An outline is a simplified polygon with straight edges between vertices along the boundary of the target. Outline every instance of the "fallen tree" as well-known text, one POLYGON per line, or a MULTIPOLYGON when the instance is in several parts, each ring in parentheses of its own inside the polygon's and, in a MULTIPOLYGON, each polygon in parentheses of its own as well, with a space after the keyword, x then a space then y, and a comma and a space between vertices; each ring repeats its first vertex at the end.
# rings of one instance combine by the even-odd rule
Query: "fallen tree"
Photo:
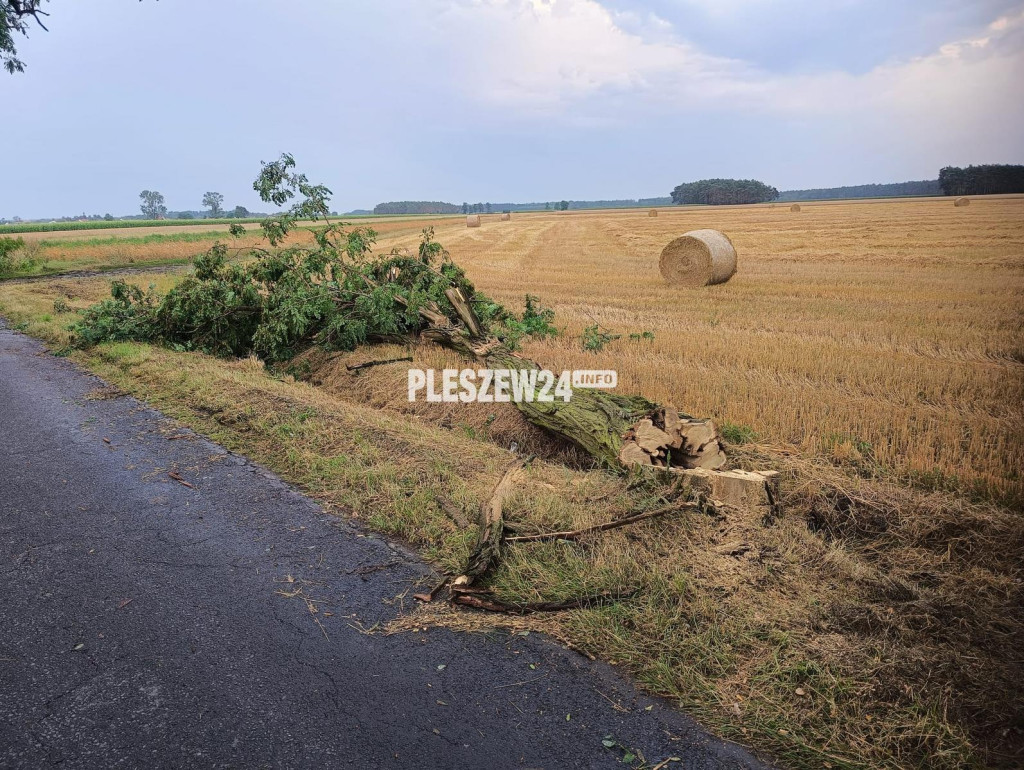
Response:
MULTIPOLYGON (((514 402, 516 407, 532 423, 571 441, 610 466, 627 465, 716 469, 725 465, 726 459, 713 422, 695 419, 670 406, 660 406, 640 396, 618 395, 601 389, 574 389, 569 400, 542 401, 534 394, 514 402)), ((451 349, 494 370, 541 370, 539 364, 519 356, 497 338, 487 335, 472 305, 455 286, 444 293, 459 320, 455 323, 433 303, 418 308, 426 326, 419 332, 422 338, 451 349)))
MULTIPOLYGON (((449 348, 490 369, 536 371, 542 368, 514 351, 523 336, 554 334, 550 312, 534 306, 528 296, 526 311, 518 316, 479 293, 427 228, 416 254, 395 250, 376 257, 371 252, 377 234, 370 228, 350 228, 329 219, 329 189, 294 171, 295 161, 288 155, 264 165, 253 187, 265 202, 281 206, 297 197, 289 211, 261 222, 269 247, 250 249, 247 263, 231 262, 228 247, 220 243, 195 259, 195 271, 163 296, 115 281, 110 298, 86 310, 72 332, 76 344, 86 346, 105 340, 143 340, 220 355, 257 356, 269 363, 285 362, 313 344, 329 350, 351 350, 367 342, 421 339, 449 348), (303 219, 320 223, 311 230, 312 243, 296 243, 303 219)), ((571 441, 609 467, 640 465, 670 468, 720 469, 727 461, 713 423, 682 414, 673 406, 656 404, 640 396, 622 395, 602 390, 576 388, 568 400, 541 401, 533 391, 514 403, 529 422, 571 441)), ((232 234, 241 235, 242 229, 232 225, 232 234)))

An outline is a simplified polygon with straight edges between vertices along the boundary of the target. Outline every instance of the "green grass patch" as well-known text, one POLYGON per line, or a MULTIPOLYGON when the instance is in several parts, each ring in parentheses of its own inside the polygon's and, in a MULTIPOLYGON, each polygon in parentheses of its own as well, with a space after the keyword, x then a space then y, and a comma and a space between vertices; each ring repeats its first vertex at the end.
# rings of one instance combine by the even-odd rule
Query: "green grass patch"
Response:
POLYGON ((131 220, 94 221, 82 222, 17 223, 0 225, 0 234, 11 234, 41 232, 53 232, 131 228, 241 224, 259 223, 263 218, 219 218, 211 219, 131 220))
MULTIPOLYGON (((138 236, 118 236, 66 239, 44 239, 36 242, 40 248, 69 248, 67 249, 128 245, 147 245, 167 243, 195 243, 211 241, 233 239, 228 230, 222 231, 208 231, 169 233, 155 233, 138 236)), ((251 231, 256 235, 260 231, 251 231)))
POLYGON ((751 443, 757 441, 758 435, 752 427, 724 420, 719 422, 719 430, 720 434, 728 443, 736 445, 751 443))

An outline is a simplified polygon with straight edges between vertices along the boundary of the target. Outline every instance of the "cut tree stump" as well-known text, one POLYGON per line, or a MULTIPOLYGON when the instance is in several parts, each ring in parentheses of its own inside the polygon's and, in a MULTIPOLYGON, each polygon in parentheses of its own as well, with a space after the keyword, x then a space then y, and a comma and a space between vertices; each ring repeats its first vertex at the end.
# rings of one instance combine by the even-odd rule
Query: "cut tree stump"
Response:
POLYGON ((655 427, 650 419, 644 419, 637 423, 633 430, 635 443, 645 452, 653 454, 657 454, 659 450, 669 446, 674 437, 670 437, 666 432, 655 427))
POLYGON ((627 442, 623 447, 619 455, 619 459, 624 466, 637 465, 652 465, 652 456, 634 442, 627 442))
POLYGON ((683 469, 678 472, 688 478, 694 489, 703 493, 716 508, 730 508, 763 514, 766 520, 776 519, 781 513, 779 498, 779 475, 777 471, 748 471, 738 470, 722 471, 703 468, 683 469))
POLYGON ((672 405, 655 409, 652 419, 641 419, 623 435, 623 443, 617 459, 623 466, 652 464, 670 468, 690 468, 719 469, 725 465, 727 458, 719 439, 717 427, 712 421, 694 419, 681 414, 672 405))

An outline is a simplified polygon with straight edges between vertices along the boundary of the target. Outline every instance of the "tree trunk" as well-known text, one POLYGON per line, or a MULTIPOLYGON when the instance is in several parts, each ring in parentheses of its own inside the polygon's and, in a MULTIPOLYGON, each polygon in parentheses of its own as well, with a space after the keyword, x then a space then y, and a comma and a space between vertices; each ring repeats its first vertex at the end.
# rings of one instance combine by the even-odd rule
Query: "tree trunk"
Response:
MULTIPOLYGON (((637 464, 664 467, 717 469, 723 466, 726 460, 714 423, 689 417, 670 406, 660 406, 642 397, 613 394, 604 389, 573 389, 569 402, 556 397, 551 403, 525 399, 513 402, 528 421, 557 435, 568 439, 612 468, 637 464)), ((422 307, 420 313, 428 325, 421 333, 422 337, 484 364, 490 369, 541 370, 539 365, 514 353, 497 340, 471 331, 482 328, 471 306, 457 291, 450 291, 447 296, 465 326, 438 320, 444 317, 437 307, 422 307)))

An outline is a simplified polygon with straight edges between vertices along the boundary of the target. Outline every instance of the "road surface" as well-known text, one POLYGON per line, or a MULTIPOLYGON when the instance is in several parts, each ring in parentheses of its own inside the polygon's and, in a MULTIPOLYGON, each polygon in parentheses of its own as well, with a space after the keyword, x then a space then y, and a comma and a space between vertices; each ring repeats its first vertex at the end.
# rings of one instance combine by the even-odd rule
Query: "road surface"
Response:
POLYGON ((264 469, 187 431, 131 398, 87 399, 103 383, 19 333, 0 328, 0 768, 358 767, 363 768, 622 768, 623 747, 639 751, 651 766, 676 755, 669 768, 763 768, 742 748, 716 739, 662 701, 642 695, 610 667, 584 659, 537 634, 465 634, 440 629, 387 636, 363 633, 402 611, 397 597, 429 571, 415 556, 323 510, 264 469), (317 600, 319 626, 303 596, 317 600), (619 745, 608 749, 601 743, 609 734, 619 745), (170 478, 173 470, 191 487, 170 478))

